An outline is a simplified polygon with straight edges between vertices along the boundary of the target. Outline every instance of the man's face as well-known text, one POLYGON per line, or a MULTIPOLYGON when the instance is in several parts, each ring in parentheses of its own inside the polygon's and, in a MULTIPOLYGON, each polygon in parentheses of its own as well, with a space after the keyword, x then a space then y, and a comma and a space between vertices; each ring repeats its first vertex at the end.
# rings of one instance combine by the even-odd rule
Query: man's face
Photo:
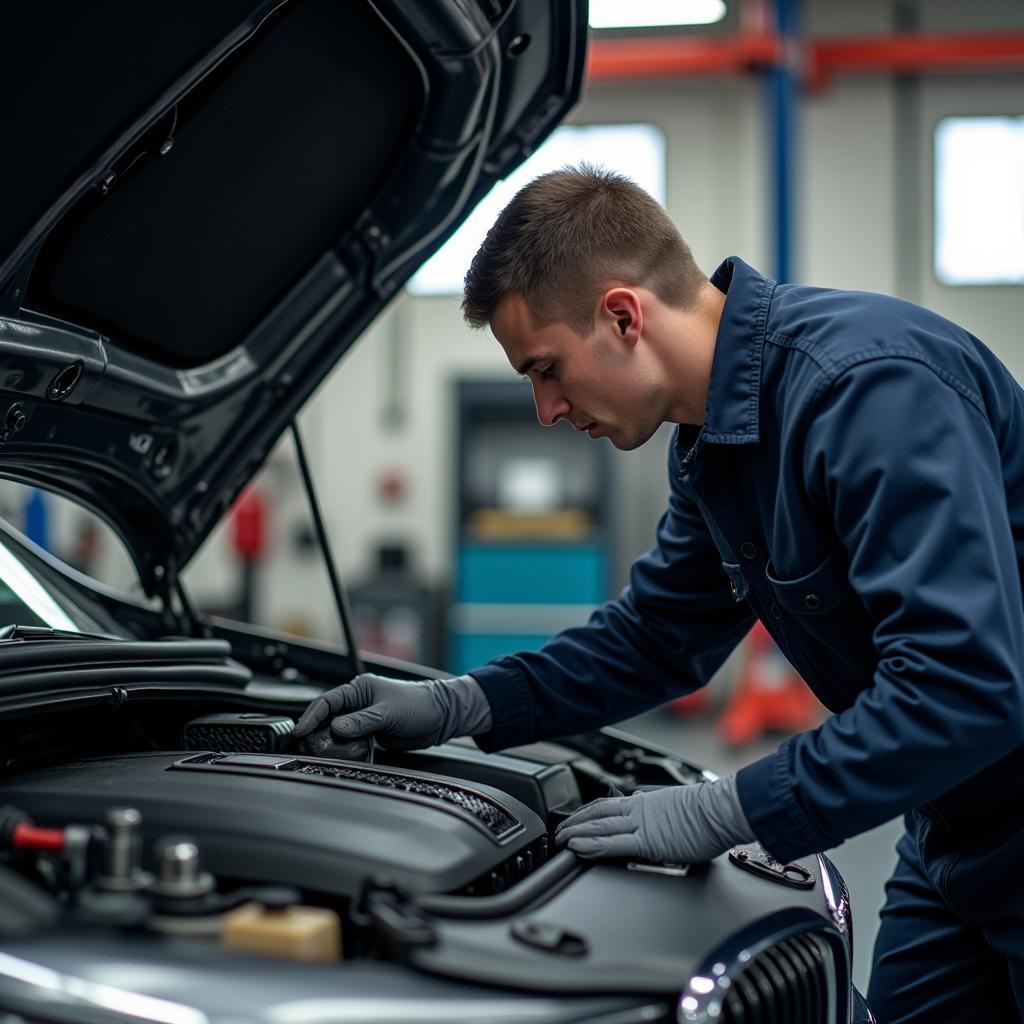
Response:
POLYGON ((658 392, 641 348, 628 342, 628 335, 612 315, 597 316, 593 333, 584 338, 566 324, 558 322, 542 327, 536 326, 525 300, 517 294, 501 300, 489 325, 514 369, 526 376, 532 384, 539 422, 548 427, 563 419, 593 438, 605 436, 620 450, 633 450, 649 439, 662 422, 658 392))

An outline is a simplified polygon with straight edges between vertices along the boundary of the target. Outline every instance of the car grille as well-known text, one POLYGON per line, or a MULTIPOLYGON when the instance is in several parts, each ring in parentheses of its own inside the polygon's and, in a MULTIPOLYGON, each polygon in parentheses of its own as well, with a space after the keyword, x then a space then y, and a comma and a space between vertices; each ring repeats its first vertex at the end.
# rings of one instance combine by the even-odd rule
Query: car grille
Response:
POLYGON ((825 938, 813 933, 801 933, 783 940, 755 956, 732 981, 722 1007, 722 1021, 726 1024, 829 1024, 829 1007, 834 965, 831 948, 825 938))

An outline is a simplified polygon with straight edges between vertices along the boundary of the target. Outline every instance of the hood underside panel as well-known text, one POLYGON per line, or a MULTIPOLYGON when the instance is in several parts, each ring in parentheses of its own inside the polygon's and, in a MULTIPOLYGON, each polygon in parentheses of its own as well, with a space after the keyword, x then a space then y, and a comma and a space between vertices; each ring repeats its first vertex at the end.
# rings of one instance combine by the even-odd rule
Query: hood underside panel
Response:
POLYGON ((48 238, 29 281, 29 303, 38 310, 98 329, 126 348, 171 365, 196 367, 232 350, 333 243, 351 229, 410 140, 424 97, 424 84, 410 55, 380 18, 364 4, 305 0, 281 8, 127 154, 129 162, 103 193, 93 188, 48 238))
POLYGON ((0 164, 5 201, 0 204, 0 261, 8 255, 67 187, 99 157, 112 138, 147 110, 173 81, 238 30, 253 13, 254 0, 180 0, 175 6, 126 0, 67 1, 5 4, 2 11, 3 67, 8 84, 16 83, 18 102, 6 105, 3 116, 5 158, 0 164))

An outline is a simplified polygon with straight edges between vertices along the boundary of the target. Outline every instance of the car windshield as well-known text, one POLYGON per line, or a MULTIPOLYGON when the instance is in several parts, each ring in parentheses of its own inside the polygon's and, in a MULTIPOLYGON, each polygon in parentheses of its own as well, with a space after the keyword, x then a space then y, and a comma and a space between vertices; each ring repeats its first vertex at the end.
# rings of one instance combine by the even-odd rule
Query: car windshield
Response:
POLYGON ((27 547, 22 547, 8 525, 0 534, 0 627, 12 625, 39 626, 74 632, 121 634, 104 616, 90 614, 81 605, 62 592, 50 579, 43 566, 27 547))

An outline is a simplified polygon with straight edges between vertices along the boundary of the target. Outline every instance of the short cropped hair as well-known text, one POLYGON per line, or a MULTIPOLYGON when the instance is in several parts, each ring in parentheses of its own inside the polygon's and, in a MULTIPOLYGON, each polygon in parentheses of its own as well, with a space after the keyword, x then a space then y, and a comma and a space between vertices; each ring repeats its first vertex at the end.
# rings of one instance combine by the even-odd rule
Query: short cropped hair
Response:
POLYGON ((669 306, 690 309, 707 278, 696 265, 690 249, 667 213, 651 196, 624 175, 583 163, 539 176, 518 192, 498 217, 475 256, 466 275, 462 308, 465 321, 475 329, 488 325, 503 298, 517 293, 524 297, 533 318, 540 326, 563 321, 584 337, 593 332, 595 307, 605 285, 614 281, 647 288, 669 306))

